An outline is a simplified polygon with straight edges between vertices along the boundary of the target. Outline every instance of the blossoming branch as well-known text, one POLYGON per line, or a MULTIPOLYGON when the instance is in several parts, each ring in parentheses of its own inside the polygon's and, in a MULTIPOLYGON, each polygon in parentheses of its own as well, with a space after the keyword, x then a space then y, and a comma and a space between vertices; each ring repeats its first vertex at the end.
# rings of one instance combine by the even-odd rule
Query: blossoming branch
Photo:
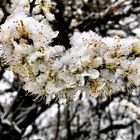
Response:
POLYGON ((0 55, 3 65, 7 65, 9 70, 11 70, 17 74, 18 74, 20 78, 24 85, 23 88, 27 91, 33 94, 40 96, 46 96, 48 102, 56 96, 67 99, 72 98, 75 93, 79 90, 84 91, 88 94, 92 96, 96 97, 102 94, 110 95, 110 94, 122 91, 122 92, 129 91, 135 87, 140 86, 140 40, 135 38, 128 38, 124 39, 117 37, 112 38, 108 37, 102 37, 91 31, 82 33, 76 32, 74 34, 70 39, 71 48, 69 50, 65 50, 65 47, 60 45, 51 46, 50 44, 53 38, 57 37, 58 33, 57 31, 53 31, 48 21, 54 19, 53 15, 49 12, 51 2, 47 0, 43 0, 43 6, 42 1, 38 0, 31 17, 29 13, 29 1, 23 0, 19 2, 17 7, 8 18, 5 23, 1 25, 0 30, 0 55), (44 16, 35 14, 40 12, 40 9, 44 11, 44 16), (42 8, 44 6, 49 8, 42 8))

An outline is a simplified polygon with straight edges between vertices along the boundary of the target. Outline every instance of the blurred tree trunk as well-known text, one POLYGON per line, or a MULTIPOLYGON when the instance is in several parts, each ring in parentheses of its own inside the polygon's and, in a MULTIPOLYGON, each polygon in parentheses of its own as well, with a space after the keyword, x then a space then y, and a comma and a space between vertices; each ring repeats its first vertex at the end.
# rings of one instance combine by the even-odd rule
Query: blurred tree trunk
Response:
POLYGON ((38 101, 34 101, 32 96, 27 95, 27 91, 26 93, 22 88, 16 97, 13 103, 7 112, 2 116, 1 115, 0 126, 0 140, 7 140, 5 139, 12 140, 20 140, 27 127, 35 122, 36 118, 43 112, 47 109, 53 104, 57 101, 56 98, 51 101, 49 105, 46 105, 45 100, 38 101), (39 108, 40 106, 40 110, 39 108))

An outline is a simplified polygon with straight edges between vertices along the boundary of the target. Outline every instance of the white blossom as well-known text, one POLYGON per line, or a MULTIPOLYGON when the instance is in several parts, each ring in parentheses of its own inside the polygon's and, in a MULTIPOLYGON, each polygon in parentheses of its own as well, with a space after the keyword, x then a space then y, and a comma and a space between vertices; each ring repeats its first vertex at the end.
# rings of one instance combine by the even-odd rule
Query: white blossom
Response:
POLYGON ((51 46, 50 43, 52 39, 56 37, 58 33, 57 31, 53 31, 50 25, 46 19, 53 19, 52 15, 49 11, 51 7, 51 2, 47 0, 38 0, 37 2, 39 7, 34 11, 36 14, 41 7, 45 15, 44 20, 38 20, 35 15, 31 17, 28 12, 28 8, 29 3, 26 1, 20 1, 21 9, 18 6, 17 8, 0 28, 0 49, 1 59, 3 60, 3 64, 9 66, 9 69, 18 74, 20 78, 24 85, 23 88, 28 91, 39 96, 46 96, 48 102, 56 96, 64 98, 73 98, 73 95, 79 90, 86 91, 90 95, 96 97, 102 95, 102 94, 107 95, 121 91, 125 91, 126 87, 124 86, 128 86, 133 87, 131 85, 140 86, 140 65, 139 67, 140 60, 139 56, 140 52, 140 40, 134 38, 130 38, 122 39, 116 36, 112 38, 110 37, 102 37, 91 31, 82 33, 76 32, 74 34, 70 39, 71 48, 69 50, 65 50, 65 47, 60 45, 51 46), (27 9, 23 9, 26 7, 27 9), (44 5, 46 8, 45 10, 44 5), (125 81, 123 80, 128 79, 125 81))

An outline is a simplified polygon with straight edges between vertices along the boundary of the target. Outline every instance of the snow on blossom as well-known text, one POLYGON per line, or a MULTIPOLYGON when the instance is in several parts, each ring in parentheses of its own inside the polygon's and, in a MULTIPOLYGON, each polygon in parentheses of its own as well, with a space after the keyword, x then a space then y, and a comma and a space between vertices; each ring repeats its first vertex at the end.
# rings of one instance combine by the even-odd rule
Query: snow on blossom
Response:
MULTIPOLYGON (((23 83, 23 88, 27 91, 33 94, 40 96, 46 96, 47 103, 56 96, 62 98, 71 99, 75 93, 79 90, 85 91, 88 94, 92 96, 97 97, 101 95, 105 95, 107 96, 113 93, 126 90, 140 85, 140 77, 139 73, 140 69, 139 65, 140 61, 140 40, 134 38, 130 38, 122 39, 117 36, 113 37, 102 37, 91 31, 82 33, 76 32, 74 34, 70 39, 71 48, 66 51, 64 46, 60 45, 51 46, 50 44, 53 38, 54 38, 58 35, 58 31, 53 31, 50 25, 47 20, 38 20, 35 16, 31 16, 27 13, 28 6, 26 7, 25 4, 28 5, 28 1, 21 1, 20 4, 27 8, 22 10, 17 8, 0 27, 0 55, 3 65, 9 66, 8 70, 9 69, 18 74, 20 78, 23 83)), ((47 0, 39 0, 36 9, 40 8, 40 2, 46 7, 46 9, 42 7, 46 16, 45 18, 49 19, 53 19, 53 17, 49 11, 51 7, 51 2, 47 0)))

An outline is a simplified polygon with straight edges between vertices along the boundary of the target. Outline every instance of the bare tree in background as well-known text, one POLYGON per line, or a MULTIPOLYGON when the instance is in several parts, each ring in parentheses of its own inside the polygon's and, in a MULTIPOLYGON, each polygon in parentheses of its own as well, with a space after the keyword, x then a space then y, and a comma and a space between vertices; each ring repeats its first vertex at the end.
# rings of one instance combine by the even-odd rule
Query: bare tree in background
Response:
MULTIPOLYGON (((0 86, 0 98, 4 98, 5 102, 0 102, 0 140, 10 139, 11 140, 60 140, 124 140, 140 140, 140 134, 139 132, 140 128, 138 121, 130 117, 126 112, 121 103, 123 99, 133 103, 138 106, 140 105, 139 89, 136 89, 137 93, 133 93, 134 87, 128 86, 127 93, 117 93, 107 97, 100 97, 96 99, 85 97, 85 93, 80 93, 74 103, 64 103, 56 98, 52 100, 48 106, 43 99, 35 101, 35 97, 28 94, 22 89, 22 85, 17 75, 14 76, 14 80, 12 82, 5 76, 6 68, 1 67, 0 75, 1 83, 6 83, 9 87, 2 91, 0 86), (11 99, 11 103, 7 103, 6 99, 11 99), (54 114, 51 117, 51 109, 54 114)), ((55 15, 55 21, 51 22, 54 29, 59 31, 58 37, 54 39, 52 43, 53 45, 58 44, 66 46, 66 49, 70 48, 69 39, 74 31, 86 31, 91 30, 97 32, 101 35, 108 35, 112 36, 117 35, 121 37, 134 36, 140 37, 139 31, 140 21, 140 0, 72 0, 67 1, 57 0, 53 0, 56 4, 52 11, 55 15)), ((0 3, 0 7, 4 14, 0 24, 3 24, 10 14, 8 10, 12 3, 10 0, 2 0, 0 3)), ((30 13, 31 15, 35 4, 35 0, 31 0, 30 3, 30 13)))

